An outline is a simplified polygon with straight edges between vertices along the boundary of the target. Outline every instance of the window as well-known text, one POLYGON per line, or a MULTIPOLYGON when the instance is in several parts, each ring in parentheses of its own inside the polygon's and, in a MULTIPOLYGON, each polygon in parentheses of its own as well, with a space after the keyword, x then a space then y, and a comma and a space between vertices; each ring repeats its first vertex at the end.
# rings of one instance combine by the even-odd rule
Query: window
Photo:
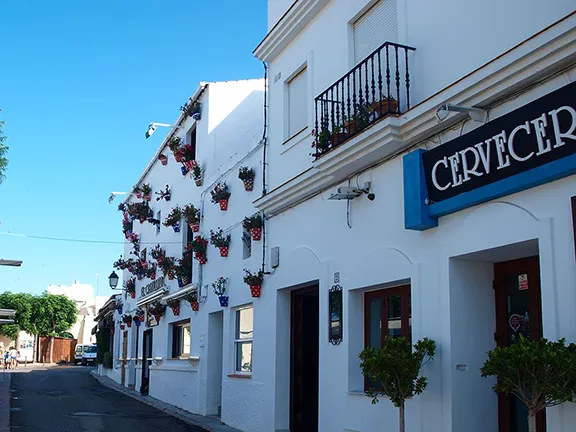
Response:
MULTIPOLYGON (((188 251, 183 253, 183 260, 189 271, 189 281, 192 282, 193 266, 193 250, 188 251)), ((186 224, 186 241, 185 245, 186 245, 193 241, 194 235, 190 226, 186 224)))
POLYGON ((288 99, 287 103, 288 109, 288 123, 287 138, 290 138, 297 134, 307 127, 308 123, 308 116, 307 101, 308 97, 307 90, 307 72, 306 67, 295 76, 287 83, 288 89, 288 99))
POLYGON ((187 132, 186 136, 188 143, 191 145, 192 149, 192 157, 195 161, 196 157, 196 145, 197 135, 196 126, 194 126, 187 132))
POLYGON ((253 334, 253 307, 249 306, 236 311, 235 334, 235 371, 238 372, 248 373, 252 372, 252 356, 253 334))
POLYGON ((189 321, 172 324, 172 358, 177 358, 188 357, 190 354, 190 348, 191 336, 190 321, 189 321))
POLYGON ((242 239, 243 247, 243 259, 248 259, 251 255, 251 250, 252 240, 250 231, 246 229, 243 229, 242 239))
MULTIPOLYGON (((160 229, 161 223, 157 223, 159 224, 156 224, 156 234, 157 236, 160 232, 160 229)), ((156 215, 156 219, 159 221, 161 221, 161 211, 159 210, 156 215)))
POLYGON ((146 261, 147 257, 147 249, 146 248, 142 249, 142 250, 140 254, 140 258, 142 261, 146 261))
POLYGON ((396 0, 380 0, 359 18, 353 23, 354 41, 354 63, 358 64, 387 41, 394 42, 398 41, 398 25, 396 0))
POLYGON ((411 316, 410 293, 410 285, 385 289, 365 293, 365 346, 370 346, 376 348, 381 348, 385 336, 394 337, 398 337, 402 336, 411 341, 411 316))

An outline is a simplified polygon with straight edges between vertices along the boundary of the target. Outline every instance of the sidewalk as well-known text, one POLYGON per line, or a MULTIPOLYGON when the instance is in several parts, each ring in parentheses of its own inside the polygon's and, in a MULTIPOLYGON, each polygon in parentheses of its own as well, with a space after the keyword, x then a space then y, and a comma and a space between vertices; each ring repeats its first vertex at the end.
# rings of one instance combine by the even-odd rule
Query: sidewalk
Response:
POLYGON ((10 432, 10 386, 12 373, 3 369, 0 372, 0 432, 10 432))
MULTIPOLYGON (((117 391, 168 414, 181 420, 188 424, 200 427, 204 429, 208 432, 240 432, 239 430, 230 427, 223 424, 216 418, 202 416, 193 414, 169 404, 148 396, 142 396, 140 393, 122 386, 111 379, 107 377, 98 375, 95 371, 91 371, 92 375, 98 380, 100 384, 117 391)), ((1 427, 0 432, 5 432, 1 427)))

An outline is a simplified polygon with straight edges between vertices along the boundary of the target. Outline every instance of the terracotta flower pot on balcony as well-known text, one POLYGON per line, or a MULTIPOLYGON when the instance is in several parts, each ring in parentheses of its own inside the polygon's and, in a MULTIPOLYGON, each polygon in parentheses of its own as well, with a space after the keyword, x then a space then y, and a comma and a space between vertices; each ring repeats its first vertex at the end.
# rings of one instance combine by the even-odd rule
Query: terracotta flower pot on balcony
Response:
POLYGON ((194 232, 199 232, 199 223, 194 223, 190 225, 190 227, 193 233, 194 232))
POLYGON ((253 298, 259 298, 261 295, 261 286, 257 285, 251 285, 250 288, 251 294, 253 298))
POLYGON ((199 309, 199 302, 190 302, 191 306, 193 311, 198 311, 199 309))
POLYGON ((256 228, 251 228, 250 230, 253 242, 254 241, 260 241, 261 239, 262 232, 262 228, 260 227, 256 228))
POLYGON ((146 201, 151 201, 151 195, 145 195, 144 197, 146 201))
POLYGON ((224 247, 219 247, 220 252, 220 256, 223 257, 228 257, 229 251, 229 247, 227 246, 222 246, 224 247))
POLYGON ((243 182, 245 190, 245 191, 249 192, 253 190, 254 186, 254 179, 244 179, 243 182))
POLYGON ((221 211, 226 211, 228 208, 228 201, 227 199, 223 199, 219 201, 219 203, 221 211))
POLYGON ((162 154, 158 156, 158 158, 162 165, 167 165, 168 159, 166 155, 162 154))
POLYGON ((382 100, 370 103, 369 108, 371 111, 380 115, 380 112, 384 116, 391 112, 393 114, 398 113, 398 102, 394 98, 390 98, 390 104, 388 103, 388 99, 386 98, 382 100))

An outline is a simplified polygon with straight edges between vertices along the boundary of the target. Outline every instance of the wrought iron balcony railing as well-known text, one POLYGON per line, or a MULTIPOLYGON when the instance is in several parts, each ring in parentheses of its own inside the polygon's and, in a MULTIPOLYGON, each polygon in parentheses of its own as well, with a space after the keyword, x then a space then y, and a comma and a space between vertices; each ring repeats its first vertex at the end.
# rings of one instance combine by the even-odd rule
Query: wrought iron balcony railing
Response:
POLYGON ((390 42, 386 42, 321 94, 315 98, 315 156, 318 157, 326 153, 381 119, 389 115, 398 115, 410 108, 410 88, 409 55, 415 48, 390 42))

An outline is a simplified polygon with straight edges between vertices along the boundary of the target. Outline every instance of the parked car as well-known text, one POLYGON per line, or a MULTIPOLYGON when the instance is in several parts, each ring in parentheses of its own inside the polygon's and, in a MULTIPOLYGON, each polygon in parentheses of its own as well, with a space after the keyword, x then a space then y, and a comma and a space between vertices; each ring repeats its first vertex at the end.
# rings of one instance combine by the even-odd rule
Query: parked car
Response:
POLYGON ((97 346, 95 345, 90 345, 87 349, 82 356, 82 365, 86 366, 89 365, 94 365, 96 364, 97 354, 97 346))
POLYGON ((78 364, 82 363, 82 359, 83 355, 86 351, 93 344, 77 344, 75 349, 74 358, 74 364, 78 364))

